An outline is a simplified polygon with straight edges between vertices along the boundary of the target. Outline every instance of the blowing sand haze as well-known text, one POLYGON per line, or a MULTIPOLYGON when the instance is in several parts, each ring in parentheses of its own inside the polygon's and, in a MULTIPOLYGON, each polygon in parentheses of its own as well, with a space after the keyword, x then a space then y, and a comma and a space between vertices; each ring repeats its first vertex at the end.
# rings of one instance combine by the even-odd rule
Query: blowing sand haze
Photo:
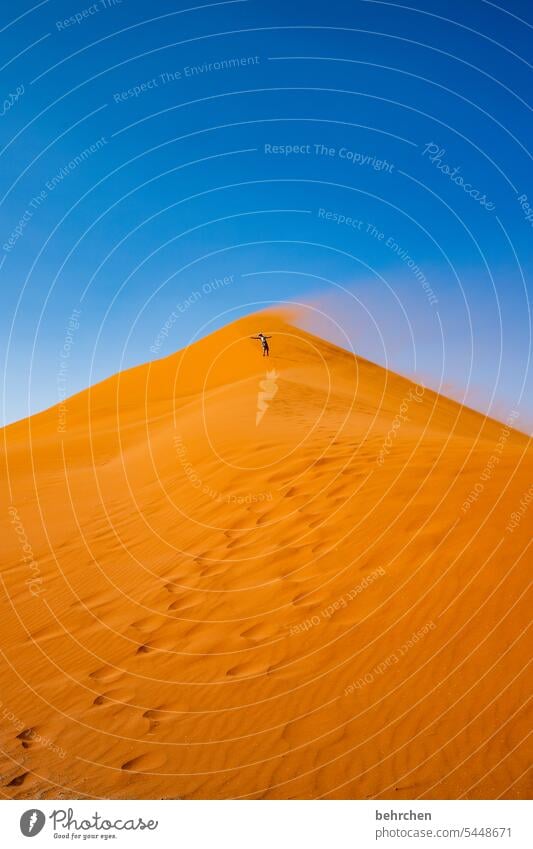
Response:
POLYGON ((121 373, 37 415, 3 429, 3 520, 0 741, 2 794, 11 798, 354 798, 358 799, 521 798, 527 795, 527 624, 530 607, 527 570, 531 451, 511 411, 506 422, 492 420, 300 329, 287 314, 275 310, 239 319, 173 355, 121 373), (271 336, 268 361, 252 336, 271 336))

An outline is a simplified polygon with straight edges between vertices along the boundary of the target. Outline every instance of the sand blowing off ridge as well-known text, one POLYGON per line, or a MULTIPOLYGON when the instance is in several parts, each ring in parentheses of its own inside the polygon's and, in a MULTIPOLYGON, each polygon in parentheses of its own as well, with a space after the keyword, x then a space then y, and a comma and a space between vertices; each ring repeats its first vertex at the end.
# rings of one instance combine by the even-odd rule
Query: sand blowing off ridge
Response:
POLYGON ((124 372, 70 399, 61 427, 56 407, 3 430, 3 523, 0 729, 2 794, 9 797, 214 798, 517 798, 527 796, 527 625, 531 603, 527 591, 529 456, 527 437, 296 328, 280 312, 242 318, 169 358, 124 372), (258 332, 270 335, 270 357, 262 357, 258 332))

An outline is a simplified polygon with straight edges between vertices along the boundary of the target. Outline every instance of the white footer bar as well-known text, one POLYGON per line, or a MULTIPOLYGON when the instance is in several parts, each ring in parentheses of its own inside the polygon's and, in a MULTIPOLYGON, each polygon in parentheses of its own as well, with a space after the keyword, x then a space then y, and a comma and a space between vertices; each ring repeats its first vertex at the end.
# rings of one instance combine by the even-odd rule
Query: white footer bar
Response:
POLYGON ((484 847, 533 847, 533 818, 530 802, 524 801, 351 801, 180 801, 164 800, 40 801, 1 801, 2 845, 7 847, 30 846, 35 848, 66 845, 133 847, 201 849, 323 849, 331 847, 362 849, 369 847, 469 847, 473 849, 484 847))

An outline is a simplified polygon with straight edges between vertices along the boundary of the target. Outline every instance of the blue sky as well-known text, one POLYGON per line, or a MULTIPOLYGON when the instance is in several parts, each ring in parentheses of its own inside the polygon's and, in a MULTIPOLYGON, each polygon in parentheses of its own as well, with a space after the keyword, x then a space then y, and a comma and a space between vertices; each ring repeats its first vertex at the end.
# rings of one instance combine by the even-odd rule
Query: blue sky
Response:
POLYGON ((320 309, 343 329, 329 335, 356 352, 503 419, 518 409, 517 426, 529 431, 533 418, 529 354, 533 191, 530 153, 530 3, 513 0, 503 3, 418 0, 417 8, 377 2, 244 2, 196 4, 48 0, 34 5, 24 2, 2 10, 1 211, 0 253, 3 423, 19 420, 121 369, 173 352, 197 336, 271 301, 310 303, 307 326, 321 331, 320 309), (173 313, 178 314, 164 339, 160 331, 173 313))

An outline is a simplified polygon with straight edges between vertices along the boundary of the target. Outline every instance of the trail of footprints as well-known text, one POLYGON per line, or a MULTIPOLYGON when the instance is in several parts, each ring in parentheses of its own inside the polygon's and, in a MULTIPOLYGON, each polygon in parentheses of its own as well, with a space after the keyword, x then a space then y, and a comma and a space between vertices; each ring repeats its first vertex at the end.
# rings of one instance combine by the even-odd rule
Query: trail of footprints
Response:
MULTIPOLYGON (((281 500, 249 505, 246 511, 250 517, 249 527, 241 521, 236 521, 224 531, 225 544, 205 551, 194 558, 197 573, 192 576, 202 581, 214 579, 227 573, 235 561, 225 562, 225 552, 231 555, 245 551, 254 535, 253 528, 268 530, 268 524, 276 524, 290 512, 300 512, 308 533, 327 524, 328 513, 345 503, 350 494, 346 479, 349 475, 356 481, 362 477, 362 472, 352 466, 342 469, 345 458, 322 457, 312 464, 315 476, 325 477, 331 474, 332 464, 338 464, 343 483, 336 483, 332 489, 325 488, 323 496, 327 504, 327 511, 321 510, 316 499, 310 507, 307 501, 316 494, 316 481, 313 489, 306 490, 304 476, 289 486, 281 500), (291 503, 288 511, 286 499, 291 503)), ((134 671, 103 664, 89 673, 90 687, 103 688, 92 700, 91 708, 101 710, 108 708, 136 710, 146 724, 145 737, 156 737, 163 722, 172 720, 173 710, 160 705, 143 709, 135 707, 136 690, 126 684, 135 675, 134 671)), ((246 625, 239 634, 245 644, 242 650, 257 649, 252 656, 230 665, 226 672, 227 679, 245 679, 282 672, 283 662, 266 662, 261 646, 280 637, 278 629, 265 620, 246 625)), ((173 653, 177 651, 175 631, 164 633, 168 628, 161 614, 151 613, 131 623, 131 627, 139 634, 139 642, 133 653, 136 659, 157 652, 173 653)), ((187 614, 202 605, 206 595, 201 588, 196 590, 185 589, 179 582, 192 578, 187 571, 178 572, 174 570, 162 587, 168 600, 167 615, 187 614)), ((167 763, 164 751, 150 751, 133 757, 120 765, 123 771, 135 773, 157 772, 167 763)), ((312 596, 312 585, 309 592, 298 590, 290 602, 294 607, 309 610, 323 604, 323 598, 312 596)), ((39 748, 36 740, 38 729, 33 727, 25 729, 16 735, 16 741, 23 751, 39 748)), ((15 788, 21 787, 32 772, 26 770, 20 771, 23 764, 19 763, 18 768, 9 772, 5 786, 15 788)), ((333 543, 315 539, 314 543, 306 542, 300 548, 306 549, 310 559, 328 550, 333 543)), ((63 633, 59 627, 46 626, 32 636, 37 640, 49 639, 63 633)), ((266 479, 269 484, 283 486, 290 475, 287 469, 266 479)), ((294 584, 305 583, 306 578, 292 578, 293 568, 280 570, 279 577, 294 584)), ((190 638, 204 626, 202 622, 193 622, 182 637, 190 638)), ((281 549, 295 544, 291 535, 287 534, 278 541, 281 549)), ((98 594, 84 602, 87 606, 105 602, 106 598, 98 594)), ((295 479, 303 469, 292 469, 295 479)))

